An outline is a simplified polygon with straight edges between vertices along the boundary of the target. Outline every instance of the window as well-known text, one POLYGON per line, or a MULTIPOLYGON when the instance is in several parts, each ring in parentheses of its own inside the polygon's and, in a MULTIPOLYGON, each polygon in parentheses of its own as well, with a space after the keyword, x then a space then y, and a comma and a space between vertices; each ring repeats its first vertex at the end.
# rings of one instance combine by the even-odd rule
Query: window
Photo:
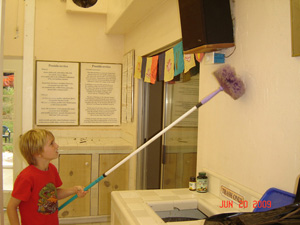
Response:
POLYGON ((4 190, 12 190, 13 186, 13 138, 14 128, 13 124, 14 114, 14 72, 5 72, 3 75, 3 108, 2 115, 3 121, 2 134, 3 150, 2 154, 3 166, 3 186, 4 190))

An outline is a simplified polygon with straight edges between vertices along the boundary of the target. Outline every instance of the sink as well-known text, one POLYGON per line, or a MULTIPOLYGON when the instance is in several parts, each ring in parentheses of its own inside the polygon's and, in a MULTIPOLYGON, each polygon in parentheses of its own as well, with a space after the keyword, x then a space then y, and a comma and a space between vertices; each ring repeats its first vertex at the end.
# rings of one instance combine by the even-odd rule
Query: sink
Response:
POLYGON ((174 200, 176 201, 156 202, 148 202, 148 204, 157 215, 165 222, 166 222, 189 221, 206 219, 208 217, 198 208, 198 204, 197 200, 174 200))
POLYGON ((202 212, 198 209, 192 209, 180 210, 177 208, 172 209, 174 210, 164 211, 156 211, 156 214, 160 216, 164 222, 186 221, 199 220, 207 218, 207 216, 202 212))

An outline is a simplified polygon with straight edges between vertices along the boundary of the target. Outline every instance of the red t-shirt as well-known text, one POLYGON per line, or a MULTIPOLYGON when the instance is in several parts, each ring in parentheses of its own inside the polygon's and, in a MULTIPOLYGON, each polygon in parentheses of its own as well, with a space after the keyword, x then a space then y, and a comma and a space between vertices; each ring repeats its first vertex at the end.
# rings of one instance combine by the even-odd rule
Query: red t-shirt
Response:
POLYGON ((60 178, 57 170, 55 166, 50 163, 48 171, 43 171, 39 169, 32 165, 25 168, 18 176, 14 184, 14 189, 12 193, 12 196, 17 199, 21 200, 19 207, 21 218, 22 225, 58 225, 58 209, 57 192, 56 188, 61 186, 62 182, 60 178))

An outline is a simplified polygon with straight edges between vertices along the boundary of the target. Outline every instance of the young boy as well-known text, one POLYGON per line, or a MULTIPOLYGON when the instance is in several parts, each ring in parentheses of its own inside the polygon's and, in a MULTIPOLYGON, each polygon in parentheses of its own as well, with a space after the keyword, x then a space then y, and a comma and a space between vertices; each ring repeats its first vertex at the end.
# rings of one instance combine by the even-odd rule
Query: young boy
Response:
POLYGON ((77 186, 67 189, 60 189, 62 182, 56 168, 50 161, 58 158, 58 144, 55 143, 55 139, 52 133, 44 129, 34 129, 27 132, 20 137, 19 147, 23 156, 29 164, 18 176, 15 182, 11 198, 7 207, 7 212, 10 223, 10 225, 20 225, 17 209, 19 207, 22 225, 58 225, 58 200, 65 198, 76 193, 80 197, 84 197, 87 192, 83 190, 83 187, 77 186))

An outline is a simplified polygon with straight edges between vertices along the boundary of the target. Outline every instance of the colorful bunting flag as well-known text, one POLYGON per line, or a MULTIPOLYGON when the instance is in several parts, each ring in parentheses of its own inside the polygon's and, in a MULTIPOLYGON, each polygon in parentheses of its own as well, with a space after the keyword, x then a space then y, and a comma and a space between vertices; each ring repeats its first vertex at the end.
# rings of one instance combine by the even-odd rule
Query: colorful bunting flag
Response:
POLYGON ((185 73, 189 71, 191 68, 195 66, 195 63, 194 54, 184 54, 184 68, 185 66, 184 71, 185 73))
POLYGON ((158 71, 159 77, 159 81, 164 81, 164 76, 165 60, 165 52, 164 52, 160 54, 159 53, 158 67, 159 67, 158 71))
POLYGON ((146 60, 147 60, 146 65, 145 73, 144 82, 150 83, 151 73, 152 61, 152 57, 147 57, 146 60))
POLYGON ((167 82, 172 80, 174 76, 174 52, 172 47, 171 49, 165 52, 165 62, 164 77, 164 81, 167 82))
POLYGON ((142 63, 142 57, 140 56, 136 58, 138 59, 137 60, 136 64, 134 77, 140 79, 141 79, 141 75, 142 63))
POLYGON ((158 58, 158 54, 157 56, 153 56, 152 59, 151 74, 150 83, 155 84, 157 77, 157 70, 158 58))
POLYGON ((174 46, 173 51, 174 49, 174 65, 175 67, 174 76, 176 76, 180 74, 184 71, 184 67, 183 50, 183 45, 181 41, 179 44, 178 42, 178 44, 174 46))
POLYGON ((195 53, 195 57, 198 62, 200 63, 202 60, 204 56, 204 53, 195 53))
POLYGON ((183 80, 188 80, 190 76, 199 73, 199 63, 203 60, 204 53, 188 54, 183 54, 183 48, 182 41, 172 48, 158 55, 151 57, 137 57, 135 72, 135 78, 142 79, 146 82, 150 83, 155 84, 156 80, 168 82, 181 80, 179 74, 190 72, 183 80))
POLYGON ((142 57, 142 61, 141 74, 141 79, 144 79, 145 77, 146 68, 147 58, 146 57, 142 57))

